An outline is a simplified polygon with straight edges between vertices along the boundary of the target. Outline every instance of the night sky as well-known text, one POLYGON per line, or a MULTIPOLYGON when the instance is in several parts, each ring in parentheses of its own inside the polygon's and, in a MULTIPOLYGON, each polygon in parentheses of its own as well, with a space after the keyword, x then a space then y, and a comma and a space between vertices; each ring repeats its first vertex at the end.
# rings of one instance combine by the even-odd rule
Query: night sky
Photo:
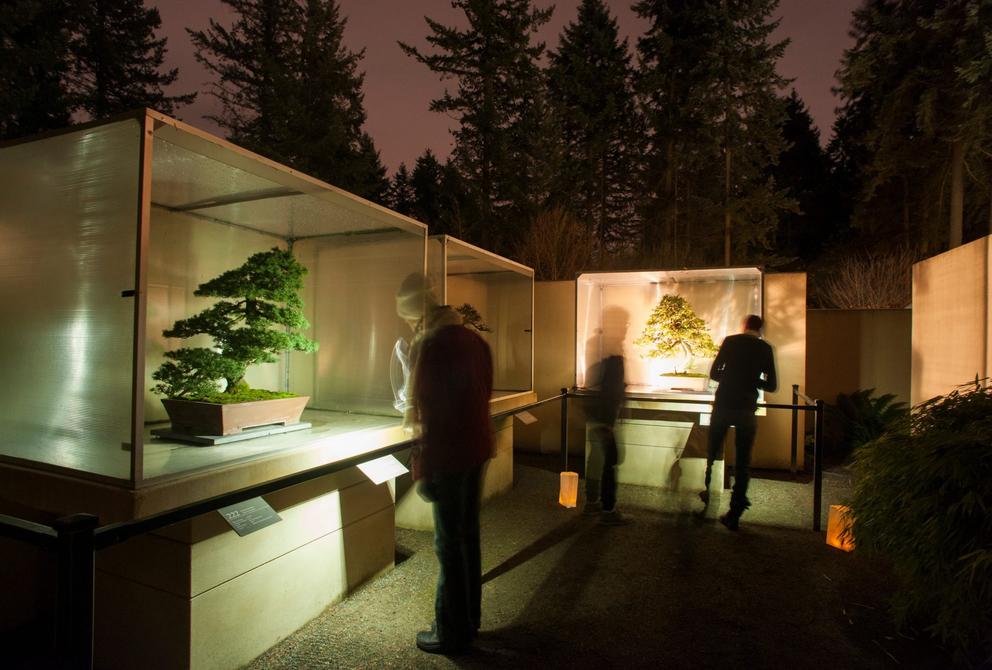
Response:
MULTIPOLYGON (((397 39, 426 48, 425 14, 446 24, 458 23, 461 13, 452 9, 449 0, 340 0, 343 14, 348 17, 345 39, 351 50, 367 49, 361 66, 365 75, 365 103, 368 116, 367 127, 390 173, 404 161, 409 167, 428 146, 443 160, 451 148, 450 128, 455 124, 450 118, 428 111, 429 101, 443 91, 444 86, 430 70, 400 52, 397 39)), ((860 4, 860 0, 782 0, 778 11, 782 21, 776 37, 792 39, 780 66, 782 75, 795 79, 794 85, 807 104, 820 130, 823 142, 828 141, 837 101, 830 92, 843 50, 852 42, 847 34, 852 10, 860 4)), ((196 62, 185 28, 204 29, 210 17, 229 25, 234 13, 219 0, 152 0, 150 4, 159 8, 168 40, 167 66, 180 68, 178 91, 204 90, 210 75, 196 62)), ((537 6, 556 5, 553 19, 542 29, 541 38, 552 49, 564 25, 574 20, 580 0, 535 1, 537 6)), ((629 37, 631 49, 646 25, 630 11, 631 0, 606 0, 619 21, 622 33, 629 37)), ((202 116, 219 111, 214 97, 201 93, 196 102, 179 113, 181 119, 216 133, 216 126, 202 116)))

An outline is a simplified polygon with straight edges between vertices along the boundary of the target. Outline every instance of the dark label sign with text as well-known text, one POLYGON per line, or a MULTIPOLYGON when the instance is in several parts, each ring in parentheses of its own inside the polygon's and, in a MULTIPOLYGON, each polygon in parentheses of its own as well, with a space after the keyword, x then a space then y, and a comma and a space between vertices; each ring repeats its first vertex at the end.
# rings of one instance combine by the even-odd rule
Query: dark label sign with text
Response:
POLYGON ((221 508, 218 511, 235 531, 242 537, 278 522, 282 519, 269 504, 262 497, 257 497, 236 504, 221 508))

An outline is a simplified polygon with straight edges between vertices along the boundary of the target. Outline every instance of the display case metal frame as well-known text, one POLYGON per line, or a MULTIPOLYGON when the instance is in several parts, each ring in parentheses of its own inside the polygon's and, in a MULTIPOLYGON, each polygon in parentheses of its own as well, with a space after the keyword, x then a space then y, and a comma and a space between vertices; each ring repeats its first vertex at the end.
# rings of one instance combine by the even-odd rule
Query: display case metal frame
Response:
POLYGON ((250 177, 277 185, 269 192, 216 193, 213 197, 190 202, 178 209, 189 215, 237 227, 237 222, 213 218, 219 208, 246 206, 265 201, 272 206, 274 199, 303 199, 338 213, 333 221, 320 221, 318 234, 292 236, 292 223, 286 231, 265 231, 253 226, 240 226, 281 237, 288 244, 313 237, 362 235, 390 231, 401 231, 417 236, 423 248, 418 267, 425 272, 427 228, 424 224, 252 152, 190 125, 149 109, 141 109, 104 120, 86 123, 25 138, 0 143, 0 150, 71 134, 80 134, 115 124, 137 122, 140 133, 137 168, 136 238, 134 281, 133 288, 122 291, 122 298, 133 297, 133 330, 131 366, 130 446, 130 470, 127 479, 8 454, 0 454, 0 463, 10 468, 47 472, 89 482, 134 490, 203 472, 203 468, 147 479, 143 467, 146 426, 144 407, 149 255, 152 208, 164 206, 152 201, 152 183, 155 172, 154 140, 158 136, 227 169, 246 172, 250 177))

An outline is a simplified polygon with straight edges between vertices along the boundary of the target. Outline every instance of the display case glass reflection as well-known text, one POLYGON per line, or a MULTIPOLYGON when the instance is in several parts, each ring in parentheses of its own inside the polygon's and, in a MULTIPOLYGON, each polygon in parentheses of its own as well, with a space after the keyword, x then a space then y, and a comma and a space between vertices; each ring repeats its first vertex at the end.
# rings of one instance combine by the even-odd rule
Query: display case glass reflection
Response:
POLYGON ((588 376, 589 369, 608 354, 621 353, 624 357, 628 394, 673 396, 685 394, 689 397, 710 395, 715 387, 707 377, 719 345, 726 336, 739 332, 743 318, 749 314, 761 314, 761 270, 753 267, 696 270, 583 273, 577 280, 576 387, 586 388, 594 383, 588 376))
POLYGON ((530 268, 449 236, 430 236, 428 243, 428 278, 438 292, 439 301, 460 311, 467 324, 474 323, 481 336, 490 344, 494 361, 494 397, 505 397, 533 389, 533 298, 534 272, 530 268))

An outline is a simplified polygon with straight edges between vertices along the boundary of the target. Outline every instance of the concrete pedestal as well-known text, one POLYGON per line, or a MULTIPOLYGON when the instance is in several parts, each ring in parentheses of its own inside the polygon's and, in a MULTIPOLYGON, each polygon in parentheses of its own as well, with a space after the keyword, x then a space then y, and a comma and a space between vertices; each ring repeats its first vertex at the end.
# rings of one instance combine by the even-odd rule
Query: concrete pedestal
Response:
MULTIPOLYGON (((677 414, 672 412, 640 410, 632 414, 629 410, 616 422, 615 429, 619 461, 617 472, 617 483, 656 487, 672 491, 702 489, 704 482, 708 428, 699 424, 699 414, 677 414)), ((586 431, 586 474, 596 477, 601 472, 602 464, 601 456, 592 447, 588 425, 586 431)), ((718 490, 722 485, 724 474, 724 460, 714 462, 711 489, 718 490)))
POLYGON ((239 668, 290 634, 366 580, 394 567, 393 499, 389 484, 373 485, 356 467, 273 494, 266 498, 283 521, 240 538, 216 511, 110 548, 98 554, 95 653, 98 668, 239 668))

